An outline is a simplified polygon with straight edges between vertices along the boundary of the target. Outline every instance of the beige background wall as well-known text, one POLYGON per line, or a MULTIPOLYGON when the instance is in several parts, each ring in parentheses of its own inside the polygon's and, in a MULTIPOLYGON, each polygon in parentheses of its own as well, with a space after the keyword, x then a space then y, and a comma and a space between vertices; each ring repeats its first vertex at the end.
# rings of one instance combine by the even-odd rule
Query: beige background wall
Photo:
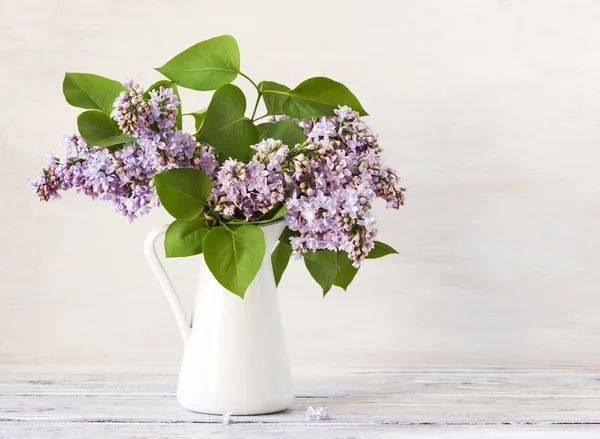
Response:
MULTIPOLYGON (((332 291, 325 300, 300 263, 291 264, 281 286, 280 299, 291 359, 295 367, 330 368, 456 367, 469 366, 599 367, 600 363, 600 2, 592 1, 463 0, 457 1, 228 1, 2 1, 0 33, 0 364, 82 367, 109 367, 177 365, 182 346, 168 306, 142 257, 142 240, 152 226, 169 221, 165 212, 156 212, 132 225, 120 220, 109 205, 70 193, 61 201, 42 205, 27 191, 26 178, 35 174, 47 150, 60 151, 62 134, 74 132, 77 110, 64 103, 60 86, 65 71, 93 72, 121 80, 131 75, 147 85, 160 77, 153 69, 195 42, 224 33, 233 34, 240 43, 243 71, 257 80, 272 79, 292 86, 309 76, 326 75, 348 84, 371 114, 390 163, 395 164, 409 189, 407 206, 398 213, 376 206, 382 239, 401 251, 401 255, 366 264, 348 292, 332 291)), ((191 301, 197 259, 168 261, 187 306, 191 301)), ((210 95, 187 92, 184 96, 184 111, 204 108, 210 95)))

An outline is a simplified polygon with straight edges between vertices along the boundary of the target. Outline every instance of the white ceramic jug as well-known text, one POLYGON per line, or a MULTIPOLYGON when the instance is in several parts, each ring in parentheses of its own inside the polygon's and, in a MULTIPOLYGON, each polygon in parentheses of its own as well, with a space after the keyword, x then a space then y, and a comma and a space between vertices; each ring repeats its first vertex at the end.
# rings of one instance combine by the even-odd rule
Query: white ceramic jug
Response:
POLYGON ((191 324, 189 324, 177 294, 155 250, 155 241, 165 233, 168 226, 160 226, 152 230, 145 240, 145 255, 171 306, 185 344, 183 359, 180 372, 177 396, 179 403, 185 408, 192 411, 213 414, 222 414, 230 412, 236 415, 250 415, 272 413, 287 409, 293 403, 293 387, 270 258, 271 253, 285 225, 282 221, 260 227, 265 234, 267 250, 259 272, 242 299, 222 287, 213 276, 202 258, 191 324))

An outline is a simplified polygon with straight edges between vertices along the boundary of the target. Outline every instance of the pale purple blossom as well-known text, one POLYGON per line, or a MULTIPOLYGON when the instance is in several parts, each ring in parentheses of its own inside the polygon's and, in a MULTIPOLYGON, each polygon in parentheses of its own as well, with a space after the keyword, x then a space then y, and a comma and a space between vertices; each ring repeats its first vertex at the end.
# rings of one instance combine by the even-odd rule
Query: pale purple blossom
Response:
POLYGON ((346 120, 352 119, 352 109, 347 106, 338 106, 339 109, 334 109, 334 113, 338 116, 338 122, 342 122, 346 120))
POLYGON ((139 83, 135 82, 130 79, 126 79, 123 84, 129 90, 121 92, 115 101, 112 115, 118 124, 119 128, 126 134, 130 135, 134 135, 138 129, 145 129, 149 123, 149 119, 152 112, 152 108, 143 96, 144 90, 139 83))
POLYGON ((371 209, 375 198, 382 198, 388 207, 397 208, 404 204, 404 194, 395 171, 383 164, 377 138, 353 110, 342 105, 335 112, 336 116, 294 121, 304 128, 307 138, 303 144, 285 145, 281 140, 266 139, 253 146, 255 153, 247 164, 231 158, 220 164, 212 148, 197 142, 192 135, 178 129, 176 125, 179 101, 172 89, 161 87, 145 96, 143 88, 130 79, 123 83, 128 89, 115 100, 114 118, 122 130, 135 138, 114 151, 89 145, 78 135, 63 138, 63 154, 60 159, 50 154, 46 165, 29 184, 42 201, 60 197, 59 191, 73 189, 94 199, 109 201, 121 215, 131 221, 146 214, 160 203, 154 189, 153 176, 168 169, 193 167, 205 171, 211 179, 213 187, 209 202, 211 212, 219 218, 203 217, 211 226, 214 222, 234 220, 255 221, 275 207, 283 204, 286 208, 285 223, 297 235, 289 239, 296 258, 309 251, 330 250, 346 252, 355 267, 359 266, 373 246, 377 231, 371 209))
POLYGON ((308 137, 317 143, 324 145, 328 144, 329 138, 337 134, 336 130, 336 126, 331 118, 322 117, 321 119, 313 124, 312 129, 308 134, 308 137))
POLYGON ((376 223, 377 222, 370 212, 367 212, 361 219, 357 221, 357 223, 365 228, 367 232, 371 232, 373 231, 373 227, 376 223))
POLYGON ((366 255, 373 247, 373 240, 377 234, 376 221, 371 212, 371 203, 377 197, 383 198, 389 207, 397 208, 404 203, 403 189, 398 186, 398 180, 394 171, 381 164, 381 151, 376 137, 360 119, 357 113, 346 107, 341 107, 335 112, 338 117, 326 117, 304 121, 304 127, 308 140, 284 167, 286 186, 286 191, 290 194, 286 200, 287 213, 285 218, 289 228, 300 234, 289 241, 296 253, 326 249, 346 252, 355 266, 359 266, 366 255))
POLYGON ((115 101, 113 116, 123 131, 133 136, 135 140, 127 143, 113 152, 103 148, 89 147, 79 135, 65 136, 63 140, 63 155, 60 160, 51 155, 47 159, 47 165, 30 184, 31 189, 43 200, 60 197, 58 191, 72 189, 96 199, 110 201, 118 212, 131 221, 146 214, 160 203, 154 189, 152 177, 157 173, 176 167, 194 167, 203 170, 212 175, 218 165, 215 155, 210 147, 198 144, 190 134, 176 129, 175 124, 179 102, 172 89, 164 87, 151 91, 148 100, 143 96, 144 88, 130 79, 123 83, 130 91, 121 93, 115 101))
POLYGON ((213 190, 209 201, 214 204, 214 211, 228 217, 237 217, 246 221, 250 221, 256 219, 267 212, 275 206, 285 200, 285 191, 284 180, 281 174, 281 165, 286 157, 289 149, 279 141, 267 139, 252 147, 257 152, 248 163, 243 163, 233 159, 227 159, 216 173, 213 179, 213 190))
POLYGON ((230 425, 234 423, 234 422, 231 417, 232 416, 232 412, 228 412, 224 414, 222 418, 222 424, 225 425, 230 425))
POLYGON ((306 421, 319 421, 330 420, 329 412, 327 407, 318 407, 314 408, 309 406, 306 413, 306 421))

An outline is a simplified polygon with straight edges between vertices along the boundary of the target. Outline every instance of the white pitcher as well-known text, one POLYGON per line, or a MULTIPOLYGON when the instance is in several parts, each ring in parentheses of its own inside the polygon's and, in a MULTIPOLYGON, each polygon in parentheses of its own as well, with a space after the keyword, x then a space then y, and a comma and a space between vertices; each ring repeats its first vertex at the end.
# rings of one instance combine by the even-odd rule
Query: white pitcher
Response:
POLYGON ((253 415, 277 412, 287 409, 293 403, 293 388, 290 369, 281 322, 276 287, 274 281, 270 258, 271 252, 285 226, 283 220, 260 227, 265 234, 267 250, 260 270, 242 299, 222 287, 214 277, 202 259, 191 325, 187 320, 177 294, 155 250, 155 241, 166 233, 167 226, 159 226, 151 231, 145 241, 145 255, 170 304, 184 341, 185 346, 177 393, 178 402, 188 410, 211 414, 222 414, 230 412, 236 415, 253 415))

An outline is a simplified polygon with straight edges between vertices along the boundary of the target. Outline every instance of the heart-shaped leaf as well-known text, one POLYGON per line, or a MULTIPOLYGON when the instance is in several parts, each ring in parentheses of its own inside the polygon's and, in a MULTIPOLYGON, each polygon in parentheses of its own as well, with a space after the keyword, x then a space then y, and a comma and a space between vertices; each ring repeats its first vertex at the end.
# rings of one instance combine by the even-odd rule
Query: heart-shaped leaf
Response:
POLYGON ((250 225, 244 225, 234 230, 220 226, 212 228, 206 236, 203 243, 203 249, 205 261, 212 274, 223 287, 243 298, 246 291, 256 276, 263 262, 266 249, 264 233, 258 226, 250 225))
POLYGON ((223 35, 196 44, 177 55, 157 70, 171 80, 177 81, 180 86, 197 90, 214 90, 225 84, 232 82, 240 71, 240 56, 237 42, 232 36, 223 35))
POLYGON ((329 250, 319 250, 315 252, 310 251, 304 254, 303 254, 306 267, 313 278, 322 288, 323 292, 323 296, 325 296, 331 288, 338 273, 337 252, 329 250))
POLYGON ((398 252, 390 246, 382 242, 378 241, 374 241, 374 248, 364 257, 367 259, 374 259, 382 257, 391 254, 398 254, 398 252))
POLYGON ((291 245, 281 242, 280 241, 271 255, 271 261, 276 287, 279 284, 283 274, 288 264, 293 251, 291 245))
POLYGON ((202 243, 204 238, 208 232, 208 228, 204 222, 198 217, 190 221, 176 220, 168 227, 165 236, 165 242, 164 242, 166 257, 186 257, 202 253, 202 243))
POLYGON ((345 85, 325 77, 314 77, 303 82, 294 89, 288 92, 288 97, 284 102, 282 108, 285 115, 298 119, 303 119, 324 116, 334 116, 334 110, 338 108, 338 105, 351 107, 355 111, 364 116, 368 115, 356 97, 345 85))
POLYGON ((79 108, 100 110, 110 116, 114 108, 114 102, 121 92, 128 89, 117 81, 97 75, 85 73, 66 73, 63 83, 63 93, 67 102, 72 105, 79 108))
POLYGON ((130 142, 136 139, 124 134, 119 128, 115 121, 110 118, 107 114, 97 110, 89 110, 80 114, 77 119, 78 129, 80 134, 86 142, 88 146, 95 146, 104 148, 108 148, 112 150, 125 143, 130 142))
POLYGON ((346 290, 359 270, 353 266, 346 252, 339 251, 339 252, 328 250, 318 250, 315 252, 308 252, 303 254, 305 265, 313 278, 323 289, 324 297, 330 289, 332 285, 338 286, 346 290))
POLYGON ((348 257, 348 253, 340 251, 337 254, 337 274, 334 280, 333 284, 346 290, 347 288, 353 280, 358 271, 358 268, 356 268, 352 265, 352 261, 348 257))
POLYGON ((291 89, 284 85, 275 82, 267 81, 263 81, 257 85, 262 94, 262 98, 266 107, 268 115, 279 115, 283 114, 282 104, 288 98, 287 93, 291 89))
POLYGON ((175 95, 177 95, 179 102, 179 106, 177 115, 176 120, 176 126, 180 131, 182 128, 182 115, 181 98, 179 94, 176 82, 167 80, 161 80, 156 82, 149 87, 144 94, 145 99, 150 99, 150 92, 156 90, 160 90, 160 87, 167 88, 172 88, 175 95))
POLYGON ((249 146, 258 143, 258 132, 256 126, 245 116, 246 100, 242 91, 235 85, 227 84, 216 90, 208 107, 201 130, 198 136, 198 140, 211 146, 230 157, 246 162, 250 159, 254 151, 249 146))
POLYGON ((169 170, 161 173, 154 176, 155 188, 162 205, 171 215, 177 219, 189 221, 195 219, 204 210, 206 201, 210 195, 212 188, 212 184, 209 176, 201 170, 190 168, 179 168, 169 170))
POLYGON ((272 138, 276 140, 281 140, 285 145, 294 146, 297 144, 301 144, 305 142, 307 137, 306 136, 303 129, 296 123, 290 120, 283 120, 273 123, 264 123, 257 126, 259 134, 259 140, 272 138))

